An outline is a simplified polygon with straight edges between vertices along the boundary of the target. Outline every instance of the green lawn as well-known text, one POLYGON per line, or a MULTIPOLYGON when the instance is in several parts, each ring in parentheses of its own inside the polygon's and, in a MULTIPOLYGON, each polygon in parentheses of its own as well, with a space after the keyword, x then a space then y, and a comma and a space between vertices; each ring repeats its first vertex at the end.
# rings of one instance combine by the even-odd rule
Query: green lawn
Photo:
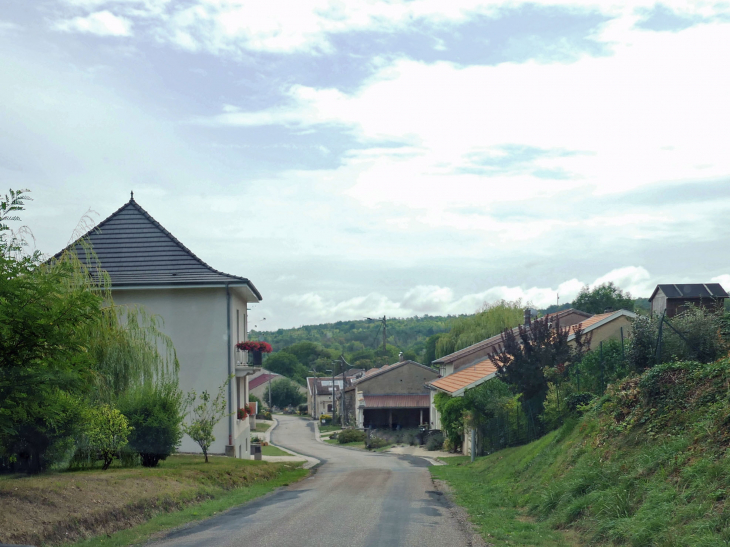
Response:
POLYGON ((269 456, 292 456, 289 453, 282 450, 275 446, 272 445, 262 446, 262 455, 269 456))
POLYGON ((258 433, 265 432, 274 424, 265 424, 257 423, 256 427, 255 428, 251 428, 251 432, 254 433, 258 433))
POLYGON ((339 431, 343 428, 339 425, 321 425, 320 423, 319 427, 320 433, 339 431))

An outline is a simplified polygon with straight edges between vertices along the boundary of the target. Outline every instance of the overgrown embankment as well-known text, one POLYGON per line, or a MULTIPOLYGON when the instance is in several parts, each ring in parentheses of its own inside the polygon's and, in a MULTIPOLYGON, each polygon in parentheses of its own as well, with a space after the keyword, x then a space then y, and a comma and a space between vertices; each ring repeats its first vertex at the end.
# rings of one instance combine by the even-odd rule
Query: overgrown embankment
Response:
POLYGON ((503 450, 470 463, 462 458, 445 466, 432 468, 434 477, 451 482, 457 502, 465 506, 489 544, 500 545, 564 545, 578 542, 560 535, 559 529, 572 531, 587 545, 678 546, 711 546, 730 545, 730 392, 730 358, 712 364, 674 363, 657 366, 638 378, 629 379, 613 387, 580 418, 569 419, 563 427, 530 444, 503 450))
MULTIPOLYGON (((202 456, 172 456, 154 468, 111 468, 107 471, 95 470, 68 472, 52 472, 35 476, 0 476, 0 542, 33 545, 67 543, 90 537, 109 534, 139 525, 162 513, 171 513, 195 504, 225 498, 232 492, 241 494, 230 498, 230 504, 216 508, 220 510, 263 494, 283 484, 304 477, 308 472, 288 465, 211 456, 210 463, 204 464, 202 456)), ((185 518, 170 520, 171 526, 195 519, 196 515, 189 515, 185 518)))

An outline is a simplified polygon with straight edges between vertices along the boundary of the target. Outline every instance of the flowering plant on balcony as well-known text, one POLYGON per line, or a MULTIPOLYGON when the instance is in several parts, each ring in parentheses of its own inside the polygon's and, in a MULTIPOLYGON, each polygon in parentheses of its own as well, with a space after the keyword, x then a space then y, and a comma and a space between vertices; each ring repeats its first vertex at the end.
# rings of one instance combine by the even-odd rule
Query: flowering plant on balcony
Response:
POLYGON ((272 347, 269 343, 262 341, 247 341, 237 343, 235 347, 242 351, 251 351, 263 353, 272 353, 272 347))
POLYGON ((243 407, 238 409, 237 416, 238 420, 242 420, 251 415, 252 411, 252 410, 249 405, 244 405, 243 407))

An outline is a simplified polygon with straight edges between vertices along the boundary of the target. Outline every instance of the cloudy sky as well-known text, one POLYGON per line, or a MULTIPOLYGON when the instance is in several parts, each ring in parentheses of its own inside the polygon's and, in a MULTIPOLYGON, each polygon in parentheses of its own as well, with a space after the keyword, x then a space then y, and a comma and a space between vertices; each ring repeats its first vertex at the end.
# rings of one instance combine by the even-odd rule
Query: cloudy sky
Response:
POLYGON ((612 281, 637 296, 648 296, 655 283, 718 280, 730 286, 730 4, 713 2, 587 1, 370 0, 366 1, 292 0, 2 0, 0 11, 0 175, 4 188, 31 188, 35 200, 25 215, 41 251, 52 254, 64 246, 88 208, 103 219, 126 202, 132 189, 139 204, 214 268, 251 278, 265 299, 251 311, 252 323, 267 329, 382 314, 397 316, 472 312, 487 300, 523 298, 539 307, 572 299, 582 285, 612 281))

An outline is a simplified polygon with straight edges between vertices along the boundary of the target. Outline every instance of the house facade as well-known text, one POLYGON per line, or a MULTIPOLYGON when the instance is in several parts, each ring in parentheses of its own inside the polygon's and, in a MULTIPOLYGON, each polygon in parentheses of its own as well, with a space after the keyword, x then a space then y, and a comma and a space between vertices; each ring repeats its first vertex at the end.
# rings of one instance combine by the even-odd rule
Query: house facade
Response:
MULTIPOLYGON (((93 249, 98 263, 110 276, 112 297, 116 305, 140 306, 163 319, 162 331, 172 339, 179 363, 179 385, 184 394, 194 389, 199 395, 204 390, 214 396, 229 377, 233 377, 225 388, 228 416, 219 422, 214 429, 215 440, 208 453, 248 459, 250 450, 250 427, 248 418, 238 421, 235 411, 248 403, 248 376, 257 370, 247 365, 248 355, 235 349, 235 343, 247 340, 247 305, 261 301, 261 295, 249 279, 220 272, 203 262, 145 211, 133 198, 84 236, 93 249)), ((186 435, 179 448, 180 452, 199 453, 201 448, 186 435)), ((77 243, 71 246, 82 260, 92 263, 82 246, 77 243)))
POLYGON ((429 422, 430 398, 426 384, 438 377, 438 372, 417 362, 404 360, 393 364, 369 370, 351 386, 345 388, 345 403, 348 419, 354 420, 357 428, 413 428, 429 422))
MULTIPOLYGON (((447 376, 456 372, 461 369, 482 361, 491 354, 494 349, 501 345, 501 333, 485 340, 472 345, 435 360, 432 364, 439 367, 441 376, 447 376)), ((550 315, 555 319, 559 321, 561 326, 564 327, 575 325, 590 318, 592 314, 573 309, 567 309, 550 315)), ((525 321, 527 324, 529 317, 530 310, 525 310, 525 321)))
POLYGON ((715 312, 722 312, 724 308, 724 301, 730 296, 719 283, 699 283, 697 284, 658 284, 649 299, 652 315, 660 315, 664 313, 671 318, 692 306, 702 307, 715 312))
POLYGON ((342 411, 341 396, 344 387, 352 385, 356 380, 364 375, 365 371, 361 369, 349 369, 343 374, 336 375, 334 378, 330 377, 307 377, 307 402, 309 415, 318 420, 322 414, 327 414, 331 416, 333 412, 333 405, 336 404, 336 413, 339 417, 342 411))
MULTIPOLYGON (((441 429, 440 415, 434 404, 435 393, 442 392, 455 397, 462 397, 466 391, 494 378, 497 376, 497 368, 488 357, 480 357, 468 366, 462 367, 457 371, 439 378, 427 384, 430 391, 431 414, 430 429, 441 429)), ((620 310, 591 316, 581 312, 570 314, 571 320, 581 314, 590 316, 579 323, 570 325, 572 332, 581 327, 583 333, 591 336, 591 350, 599 348, 601 343, 612 339, 621 340, 629 336, 631 331, 631 321, 637 317, 635 313, 625 310, 620 310)), ((479 343, 480 347, 488 346, 490 351, 499 349, 501 342, 501 334, 479 343)), ((468 454, 470 450, 470 434, 466 430, 462 447, 463 453, 468 454)), ((568 344, 575 344, 575 331, 568 336, 568 344)), ((566 326, 564 325, 561 319, 561 326, 566 326)), ((565 310, 574 312, 577 310, 565 310)))

